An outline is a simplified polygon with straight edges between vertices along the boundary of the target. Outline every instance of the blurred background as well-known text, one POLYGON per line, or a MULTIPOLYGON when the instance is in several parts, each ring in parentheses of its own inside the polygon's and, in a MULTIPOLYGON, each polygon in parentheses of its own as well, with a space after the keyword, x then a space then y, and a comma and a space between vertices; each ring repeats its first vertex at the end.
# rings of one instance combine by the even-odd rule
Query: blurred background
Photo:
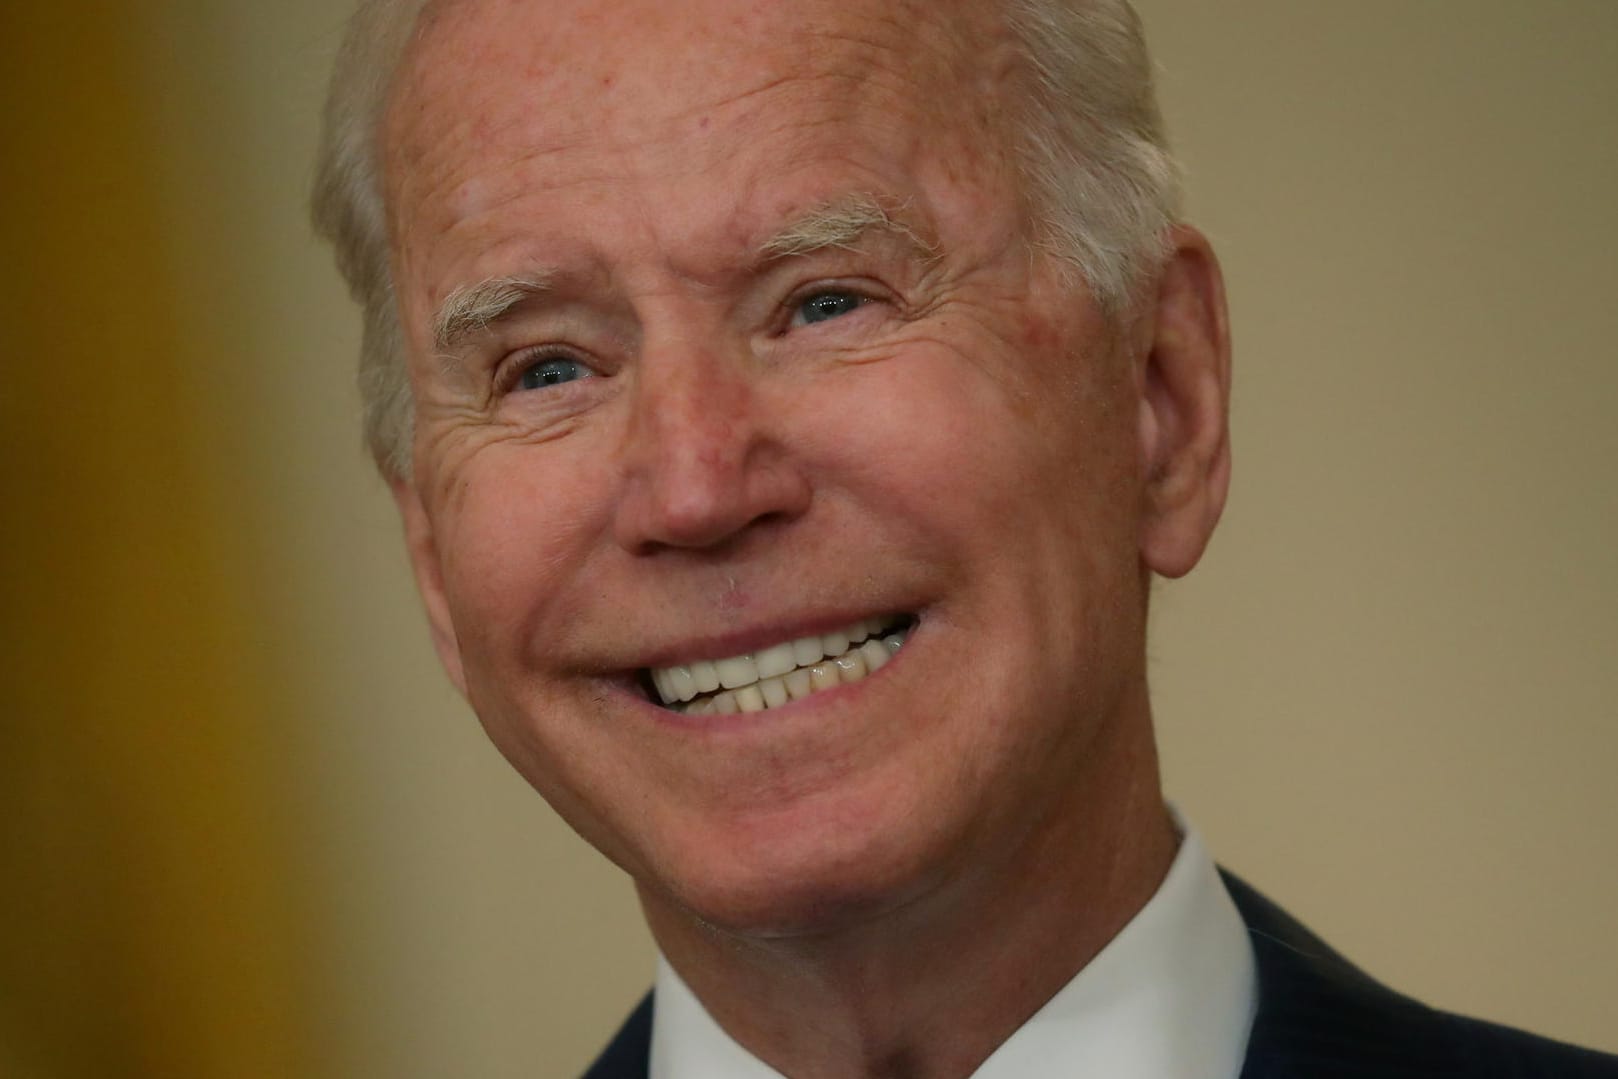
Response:
MULTIPOLYGON (((576 1075, 650 981, 653 955, 625 881, 562 827, 487 744, 432 659, 387 498, 359 448, 352 371, 358 320, 303 214, 319 101, 347 5, 321 0, 91 0, 0 7, 3 372, 0 382, 5 699, 0 720, 0 1077, 522 1077, 576 1075)), ((1618 1051, 1618 422, 1618 5, 1602 0, 1140 1, 1159 57, 1168 120, 1190 172, 1191 209, 1224 254, 1237 330, 1236 480, 1228 518, 1200 571, 1158 591, 1152 662, 1169 790, 1218 855, 1387 982, 1445 1006, 1618 1051)))

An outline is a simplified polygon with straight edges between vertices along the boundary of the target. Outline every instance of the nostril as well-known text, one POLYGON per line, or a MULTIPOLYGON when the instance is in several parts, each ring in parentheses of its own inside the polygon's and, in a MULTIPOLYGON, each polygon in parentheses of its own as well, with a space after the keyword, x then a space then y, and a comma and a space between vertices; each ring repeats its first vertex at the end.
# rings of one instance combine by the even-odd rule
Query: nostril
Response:
POLYGON ((786 512, 777 510, 764 513, 755 518, 751 523, 752 526, 773 526, 787 523, 793 515, 786 512))

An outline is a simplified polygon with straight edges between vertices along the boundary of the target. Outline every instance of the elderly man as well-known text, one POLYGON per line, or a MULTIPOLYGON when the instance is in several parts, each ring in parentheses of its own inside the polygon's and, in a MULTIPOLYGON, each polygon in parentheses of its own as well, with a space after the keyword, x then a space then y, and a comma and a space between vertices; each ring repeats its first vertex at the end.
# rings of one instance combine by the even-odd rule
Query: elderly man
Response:
POLYGON ((1013 1076, 1618 1075, 1614 1061, 1432 1011, 1380 988, 1234 878, 1224 878, 1161 797, 1143 658, 1149 581, 1193 568, 1221 512, 1228 479, 1229 350, 1220 271, 1204 236, 1181 222, 1137 19, 1123 0, 764 2, 757 0, 382 0, 359 12, 333 84, 316 211, 367 314, 364 373, 370 443, 397 499, 439 655, 500 750, 576 830, 632 876, 662 957, 656 988, 589 1074, 656 1077, 1013 1076))

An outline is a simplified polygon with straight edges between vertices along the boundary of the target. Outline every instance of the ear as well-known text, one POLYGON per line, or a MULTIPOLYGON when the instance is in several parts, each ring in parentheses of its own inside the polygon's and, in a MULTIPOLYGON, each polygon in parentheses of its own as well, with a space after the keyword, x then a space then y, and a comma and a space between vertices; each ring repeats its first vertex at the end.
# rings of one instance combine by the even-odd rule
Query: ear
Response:
POLYGON ((1187 573, 1198 561, 1224 508, 1230 476, 1228 417, 1230 390, 1230 351, 1228 319, 1222 274, 1207 237, 1189 226, 1175 226, 1171 236, 1173 249, 1159 280, 1154 304, 1144 323, 1149 339, 1140 344, 1140 444, 1144 474, 1144 503, 1139 545, 1144 565, 1155 573, 1174 578, 1187 573))
POLYGON ((400 477, 391 477, 388 482, 403 524, 407 548, 417 585, 427 613, 433 644, 449 677, 464 696, 466 687, 461 656, 442 579, 442 571, 431 519, 414 484, 400 477))

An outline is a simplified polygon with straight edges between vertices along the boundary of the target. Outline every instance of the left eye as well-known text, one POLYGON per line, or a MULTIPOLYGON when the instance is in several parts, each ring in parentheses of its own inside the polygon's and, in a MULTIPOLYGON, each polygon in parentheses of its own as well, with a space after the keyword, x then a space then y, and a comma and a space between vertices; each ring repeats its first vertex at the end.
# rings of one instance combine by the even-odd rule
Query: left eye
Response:
POLYGON ((867 299, 855 293, 835 290, 816 293, 799 302, 793 312, 792 325, 801 326, 830 320, 848 314, 864 304, 867 299))
POLYGON ((541 359, 524 368, 518 380, 518 388, 524 390, 536 390, 594 376, 594 372, 583 363, 569 358, 553 356, 541 359))

